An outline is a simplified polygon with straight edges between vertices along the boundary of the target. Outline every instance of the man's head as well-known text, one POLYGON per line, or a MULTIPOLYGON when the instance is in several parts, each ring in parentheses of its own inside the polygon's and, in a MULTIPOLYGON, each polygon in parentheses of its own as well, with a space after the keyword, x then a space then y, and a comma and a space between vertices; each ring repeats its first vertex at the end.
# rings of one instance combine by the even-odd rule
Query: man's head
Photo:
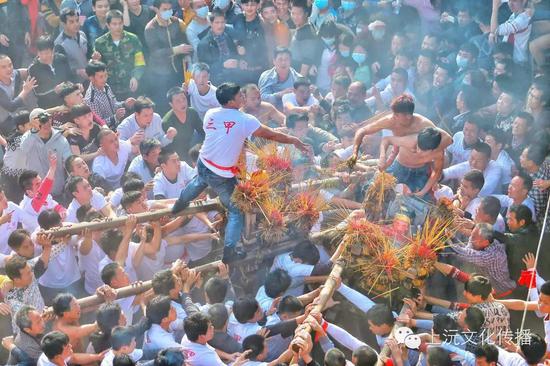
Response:
POLYGON ((54 40, 51 36, 43 35, 45 36, 40 36, 36 42, 37 53, 38 59, 41 63, 48 65, 52 65, 54 58, 54 40))
MULTIPOLYGON (((99 241, 99 245, 107 255, 113 260, 115 259, 118 248, 123 238, 123 234, 118 230, 110 229, 103 232, 99 241)), ((102 275, 102 280, 104 280, 104 283, 112 287, 112 277, 121 272, 118 272, 116 266, 108 265, 110 269, 105 269, 107 266, 100 272, 108 273, 108 277, 104 278, 102 275)), ((124 269, 119 266, 122 270, 124 269)))
POLYGON ((214 9, 211 13, 209 18, 211 23, 211 29, 213 34, 217 36, 223 34, 225 30, 226 21, 225 17, 225 13, 219 9, 215 8, 214 9))
POLYGON ((73 176, 79 176, 88 179, 90 175, 90 170, 88 164, 80 157, 76 155, 70 155, 65 162, 65 168, 68 173, 73 176))
POLYGON ((42 182, 41 178, 36 171, 28 170, 24 170, 19 177, 19 185, 25 194, 29 197, 33 198, 37 192, 42 182))
POLYGON ((52 116, 47 112, 42 112, 44 113, 40 113, 37 117, 38 121, 38 132, 43 136, 49 136, 51 135, 53 131, 52 120, 52 116))
POLYGON ((68 323, 72 323, 77 322, 80 318, 81 313, 81 309, 75 298, 72 294, 68 293, 62 293, 55 296, 52 306, 55 315, 60 319, 68 323))
POLYGON ((466 43, 461 45, 456 57, 456 64, 459 69, 464 69, 469 67, 475 65, 479 52, 477 46, 472 43, 466 43))
POLYGON ((278 297, 283 295, 290 286, 291 282, 291 278, 287 271, 283 269, 275 269, 267 274, 264 284, 266 295, 274 299, 278 297))
POLYGON ((450 83, 453 79, 452 72, 450 65, 446 64, 438 64, 435 68, 433 75, 433 78, 432 85, 437 88, 440 88, 450 83))
POLYGON ((255 361, 264 361, 267 357, 268 351, 268 347, 265 338, 262 336, 257 334, 253 334, 248 336, 243 340, 242 345, 242 351, 245 352, 249 351, 248 355, 246 356, 248 360, 255 361))
POLYGON ((117 134, 113 131, 109 129, 101 129, 97 136, 97 140, 103 152, 107 155, 113 155, 118 153, 120 142, 117 134))
POLYGON ((340 75, 333 78, 331 84, 331 92, 334 100, 341 98, 346 98, 349 87, 351 84, 351 79, 346 75, 340 75))
POLYGON ((496 106, 496 110, 499 115, 503 117, 507 117, 514 113, 514 112, 520 105, 521 99, 512 93, 507 91, 503 91, 500 95, 497 100, 496 106))
POLYGON ((17 312, 15 315, 15 323, 20 330, 34 337, 38 338, 44 333, 45 329, 45 323, 41 313, 36 310, 37 309, 30 305, 23 305, 17 312))
POLYGON ((474 145, 471 153, 469 159, 469 165, 471 169, 476 169, 482 172, 487 168, 491 159, 491 147, 487 144, 483 142, 479 142, 474 145))
POLYGON ((523 202, 527 197, 529 192, 533 186, 533 179, 528 175, 524 173, 520 172, 520 173, 512 178, 510 183, 508 186, 508 196, 516 202, 523 202))
POLYGON ((152 282, 153 291, 157 295, 163 295, 168 296, 172 299, 177 299, 181 290, 181 282, 178 276, 174 275, 170 269, 166 269, 156 273, 153 277, 152 282))
POLYGON ((293 319, 301 315, 304 308, 301 302, 297 297, 290 295, 286 295, 280 300, 279 305, 277 309, 277 313, 281 320, 288 320, 293 319))
POLYGON ((349 101, 351 106, 354 107, 360 106, 365 104, 366 94, 367 89, 364 83, 360 81, 354 81, 349 85, 347 93, 347 97, 349 101))
POLYGON ((390 76, 390 84, 394 95, 399 95, 405 92, 407 88, 408 79, 408 75, 407 71, 403 68, 394 68, 390 76))
POLYGON ((453 366, 453 362, 450 355, 449 351, 446 350, 441 347, 435 346, 437 347, 431 347, 428 349, 426 363, 427 366, 453 366))
POLYGON ((28 131, 33 127, 34 122, 30 120, 30 114, 27 110, 22 110, 15 113, 14 112, 13 118, 15 125, 16 130, 20 133, 23 134, 28 131))
POLYGON ((492 291, 492 287, 489 279, 483 276, 479 275, 472 275, 469 280, 465 284, 463 293, 464 297, 469 304, 476 304, 481 303, 487 300, 492 291))
POLYGON ((294 91, 296 98, 296 100, 300 106, 305 106, 308 101, 311 95, 311 88, 310 90, 311 83, 306 77, 300 77, 295 80, 294 85, 294 91))
POLYGON ((258 303, 254 298, 248 297, 238 298, 234 303, 233 308, 233 312, 235 317, 239 323, 243 324, 248 323, 255 323, 262 319, 264 315, 262 310, 258 303))
POLYGON ((370 331, 376 335, 383 336, 388 335, 391 331, 395 322, 394 316, 391 310, 387 305, 381 304, 377 304, 371 308, 367 311, 366 316, 370 331))
POLYGON ((38 216, 37 220, 39 225, 41 229, 46 230, 56 227, 60 227, 62 224, 62 219, 59 213, 53 209, 49 209, 41 212, 38 216))
POLYGON ((111 346, 114 351, 117 351, 123 354, 131 354, 135 350, 136 346, 135 332, 133 328, 126 326, 117 326, 112 329, 111 334, 111 346))
POLYGON ((517 114, 514 120, 512 126, 512 136, 516 138, 524 138, 527 136, 534 124, 534 119, 531 114, 527 112, 522 111, 517 114))
POLYGON ((376 352, 370 347, 366 345, 362 345, 355 349, 352 354, 352 362, 354 366, 375 366, 378 360, 378 356, 376 352))
POLYGON ((346 364, 346 359, 344 353, 340 350, 336 348, 332 348, 332 349, 325 353, 323 366, 345 366, 346 364))
POLYGON ((500 202, 497 197, 491 196, 487 196, 482 198, 480 203, 475 213, 475 222, 480 223, 495 224, 498 218, 500 212, 501 206, 500 202))
POLYGON ((13 256, 5 263, 5 271, 8 278, 12 281, 15 288, 26 288, 30 286, 33 280, 33 275, 31 267, 27 263, 27 259, 17 256, 13 256))
POLYGON ((286 117, 286 127, 290 129, 290 134, 296 137, 301 138, 305 137, 309 128, 309 117, 307 113, 300 114, 291 114, 286 117))
POLYGON ((412 122, 413 118, 414 111, 415 105, 412 96, 405 94, 401 95, 401 96, 394 98, 390 106, 393 113, 394 120, 400 124, 404 125, 408 125, 412 122))
POLYGON ((459 331, 459 326, 456 320, 448 314, 435 314, 433 318, 433 323, 432 332, 440 338, 442 342, 453 341, 449 335, 455 333, 459 331))
POLYGON ((268 24, 275 24, 277 21, 277 11, 275 5, 272 1, 269 0, 264 2, 261 6, 260 13, 262 17, 263 20, 268 24))
POLYGON ((485 143, 489 145, 492 153, 492 157, 498 157, 503 148, 506 144, 506 136, 502 130, 496 129, 492 129, 486 133, 485 139, 485 143))
POLYGON ((520 349, 528 365, 537 365, 544 361, 546 353, 547 345, 543 337, 532 332, 522 339, 525 339, 520 345, 520 349))
POLYGON ((112 36, 118 38, 122 36, 123 32, 123 15, 121 11, 117 10, 112 10, 107 13, 106 20, 107 27, 112 36))
POLYGON ((538 303, 538 307, 539 311, 545 314, 550 314, 550 281, 547 281, 541 286, 540 290, 538 303))
POLYGON ((439 147, 441 142, 442 136, 441 132, 437 129, 432 127, 426 127, 421 130, 418 135, 417 140, 417 145, 420 150, 425 151, 430 151, 435 150, 439 147))
POLYGON ((183 88, 176 86, 169 89, 166 96, 171 108, 176 112, 184 113, 187 109, 188 105, 187 95, 183 88))
POLYGON ((195 82, 197 86, 197 88, 201 89, 201 90, 209 87, 209 80, 210 70, 209 65, 205 63, 200 62, 195 64, 194 63, 192 70, 193 79, 195 82))
POLYGON ((436 57, 433 51, 426 50, 422 50, 419 55, 416 64, 416 70, 419 76, 428 76, 433 74, 436 57))
POLYGON ((530 173, 536 172, 546 159, 547 151, 547 147, 533 144, 524 149, 520 157, 520 164, 522 168, 526 171, 530 173))
POLYGON ((71 107, 70 111, 74 122, 80 130, 90 131, 94 125, 93 119, 93 115, 92 111, 88 105, 84 104, 78 104, 71 107))
POLYGON ((125 191, 121 199, 120 203, 123 209, 129 214, 136 214, 145 212, 149 210, 146 199, 144 197, 144 191, 125 191))
POLYGON ((225 108, 237 109, 241 108, 244 104, 244 98, 241 92, 241 87, 234 83, 227 82, 222 84, 217 88, 216 93, 216 97, 219 103, 225 108))
POLYGON ((16 229, 9 235, 8 240, 8 246, 20 256, 31 260, 34 256, 34 244, 28 231, 21 229, 16 229))
POLYGON ((173 14, 173 8, 172 10, 173 5, 171 1, 169 0, 154 0, 153 5, 157 10, 157 17, 166 22, 170 20, 170 19, 173 14))
POLYGON ((151 323, 159 325, 164 329, 168 329, 170 323, 177 319, 177 315, 175 310, 171 304, 171 300, 169 296, 160 295, 153 298, 148 304, 146 312, 146 316, 151 323))
POLYGON ((66 364, 73 354, 72 346, 69 341, 69 337, 64 333, 59 331, 53 331, 48 333, 42 338, 41 343, 41 348, 46 357, 52 362, 59 365, 66 364))
POLYGON ((499 352, 497 347, 494 344, 484 343, 479 345, 478 345, 474 351, 475 359, 475 366, 498 366, 498 358, 499 352))
POLYGON ((290 15, 291 19, 297 28, 302 26, 306 24, 308 20, 309 13, 307 1, 303 0, 293 0, 291 6, 290 15))
POLYGON ((461 181, 459 189, 461 195, 473 199, 477 197, 485 182, 485 180, 482 172, 474 169, 475 170, 471 170, 464 175, 461 181))
POLYGON ((291 53, 289 49, 285 47, 276 47, 273 52, 273 63, 276 71, 278 75, 285 76, 287 75, 290 69, 291 61, 291 53))
POLYGON ((525 8, 527 4, 527 0, 509 0, 508 3, 509 8, 512 13, 518 14, 524 11, 525 8))
POLYGON ((223 279, 218 277, 211 277, 205 284, 204 289, 206 302, 210 304, 221 303, 223 302, 226 296, 229 289, 229 283, 227 279, 223 279))
POLYGON ((109 0, 92 0, 92 8, 97 18, 101 20, 105 19, 110 9, 110 4, 109 0))
POLYGON ((93 195, 93 191, 91 186, 87 180, 81 177, 75 176, 70 176, 65 186, 68 191, 74 198, 78 202, 82 205, 89 204, 91 200, 93 195))
POLYGON ((166 176, 172 177, 177 176, 180 171, 181 167, 181 162, 178 153, 173 150, 169 148, 162 148, 158 157, 159 164, 163 172, 166 176))
POLYGON ((241 7, 245 16, 249 19, 253 19, 253 17, 257 16, 259 6, 260 2, 259 0, 241 0, 241 7))
POLYGON ((152 122, 154 114, 154 107, 155 105, 152 100, 146 97, 138 97, 135 102, 134 105, 135 118, 137 123, 140 128, 144 129, 148 127, 152 122))
POLYGON ((485 317, 483 311, 477 307, 471 306, 459 312, 457 319, 459 325, 463 331, 474 332, 479 332, 483 331, 483 326, 485 321, 485 317))
POLYGON ((479 251, 483 250, 489 246, 494 240, 493 235, 493 229, 492 225, 485 223, 479 223, 475 225, 470 237, 469 241, 474 249, 479 251))
POLYGON ((521 204, 519 205, 513 205, 508 209, 507 216, 507 221, 508 229, 512 232, 516 232, 525 227, 532 224, 532 213, 530 209, 525 205, 521 204))
POLYGON ((77 14, 76 10, 68 8, 63 8, 60 13, 60 20, 63 26, 64 33, 71 37, 75 37, 78 33, 80 29, 79 15, 77 14))
POLYGON ((421 50, 429 50, 434 52, 438 51, 440 43, 440 39, 438 35, 434 33, 430 33, 425 35, 422 41, 421 46, 421 50))
POLYGON ((197 343, 204 344, 213 338, 214 332, 214 328, 207 315, 201 312, 199 312, 187 317, 184 321, 184 330, 186 335, 191 342, 195 342, 197 343))
POLYGON ((313 265, 318 264, 320 257, 319 251, 316 246, 311 243, 312 242, 305 240, 307 241, 302 241, 296 245, 290 255, 291 258, 294 262, 299 263, 313 265))
POLYGON ((247 84, 243 89, 244 94, 245 98, 245 108, 250 109, 256 109, 260 107, 261 103, 261 96, 259 88, 254 84, 247 84))
POLYGON ((161 142, 154 138, 149 138, 144 140, 140 144, 140 152, 143 159, 150 167, 155 168, 159 166, 159 157, 162 147, 161 142))
POLYGON ((208 316, 210 319, 213 326, 216 331, 225 331, 225 327, 226 327, 228 323, 229 315, 227 309, 225 305, 221 303, 217 303, 209 307, 208 312, 208 316))
POLYGON ((476 143, 480 141, 480 136, 481 130, 480 126, 478 122, 478 117, 474 114, 470 113, 467 117, 463 127, 464 145, 471 146, 476 143))

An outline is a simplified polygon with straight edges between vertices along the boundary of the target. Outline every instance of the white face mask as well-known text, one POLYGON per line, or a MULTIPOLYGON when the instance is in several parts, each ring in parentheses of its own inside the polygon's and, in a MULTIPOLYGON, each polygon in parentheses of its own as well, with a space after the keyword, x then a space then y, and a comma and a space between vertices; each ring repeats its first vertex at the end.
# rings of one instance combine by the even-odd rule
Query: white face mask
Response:
POLYGON ((143 356, 143 350, 135 348, 128 356, 135 362, 139 361, 143 356))

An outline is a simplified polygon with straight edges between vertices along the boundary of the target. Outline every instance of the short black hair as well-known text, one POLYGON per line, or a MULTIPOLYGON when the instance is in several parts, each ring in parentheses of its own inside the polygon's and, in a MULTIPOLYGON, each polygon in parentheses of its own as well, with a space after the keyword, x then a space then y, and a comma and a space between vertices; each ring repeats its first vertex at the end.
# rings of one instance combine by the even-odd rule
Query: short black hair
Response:
POLYGON ((38 215, 38 219, 37 220, 39 225, 41 229, 47 230, 52 229, 50 228, 61 226, 62 222, 62 218, 58 212, 52 209, 51 210, 47 210, 43 211, 38 215))
POLYGON ((119 322, 122 312, 120 305, 116 302, 109 303, 105 303, 101 304, 97 312, 97 317, 96 319, 98 327, 105 337, 110 338, 111 333, 111 329, 119 324, 119 322))
POLYGON ((106 18, 106 24, 110 24, 113 19, 123 19, 123 13, 119 10, 117 9, 113 9, 108 12, 106 18))
POLYGON ((291 278, 287 271, 283 269, 277 268, 267 274, 264 284, 266 295, 271 298, 275 298, 282 295, 290 286, 291 282, 291 278))
POLYGON ((162 148, 158 158, 159 162, 159 164, 164 164, 169 160, 170 156, 177 152, 172 148, 173 147, 167 146, 162 148))
POLYGON ((455 333, 459 331, 459 326, 457 322, 454 318, 447 314, 435 314, 433 318, 433 333, 441 337, 442 342, 447 342, 449 339, 449 334, 455 333))
POLYGON ((71 303, 75 298, 72 294, 68 293, 61 293, 57 295, 56 295, 54 299, 53 300, 52 307, 53 311, 56 316, 61 317, 65 314, 63 313, 70 311, 71 305, 71 303))
POLYGON ((128 354, 118 354, 120 355, 115 355, 112 362, 112 366, 135 366, 136 364, 128 354))
POLYGON ((305 240, 306 241, 302 241, 296 245, 290 255, 293 258, 301 259, 303 263, 313 265, 317 264, 320 260, 320 256, 318 248, 313 244, 309 241, 305 240))
POLYGON ((120 350, 124 346, 129 346, 135 337, 135 333, 132 327, 124 326, 117 326, 112 329, 111 334, 111 346, 113 350, 120 350))
POLYGON ((393 326, 395 322, 394 316, 391 310, 387 305, 383 304, 376 304, 367 311, 366 316, 367 320, 377 326, 386 325, 393 326))
POLYGON ((473 149, 474 150, 481 153, 486 156, 486 157, 489 161, 491 157, 491 149, 489 145, 484 142, 478 142, 474 144, 473 149))
POLYGON ((285 122, 286 127, 292 129, 296 127, 296 123, 299 121, 303 121, 308 122, 309 118, 308 114, 306 113, 294 113, 287 116, 285 122))
POLYGON ((185 358, 181 349, 176 347, 169 348, 163 349, 159 351, 154 361, 154 366, 185 366, 185 358))
POLYGON ((79 88, 78 84, 73 83, 69 81, 61 83, 60 90, 58 94, 60 98, 64 98, 74 92, 78 90, 79 90, 79 88))
POLYGON ((128 192, 135 191, 141 192, 144 189, 145 185, 144 181, 141 179, 128 179, 130 180, 126 180, 122 186, 122 192, 124 193, 128 192))
POLYGON ((12 250, 17 251, 21 246, 25 240, 30 239, 30 233, 27 231, 23 229, 15 229, 9 236, 7 242, 8 245, 12 250))
POLYGON ((24 191, 30 190, 32 187, 32 182, 37 176, 38 178, 38 174, 36 171, 30 170, 24 170, 20 175, 18 181, 20 188, 24 191))
POLYGON ((134 103, 134 112, 139 113, 140 113, 145 109, 151 109, 155 107, 155 104, 149 97, 139 96, 134 103))
POLYGON ((544 282, 541 287, 540 290, 541 293, 545 295, 550 295, 550 280, 544 282))
POLYGON ((435 128, 431 127, 424 127, 419 133, 417 138, 417 142, 419 149, 424 151, 436 149, 440 144, 442 139, 442 135, 440 131, 435 128))
POLYGON ((161 142, 155 138, 148 138, 141 141, 140 146, 140 151, 141 155, 148 155, 153 149, 157 148, 161 148, 161 142))
POLYGON ((49 360, 51 360, 57 356, 62 354, 64 347, 69 344, 69 337, 65 333, 58 331, 53 331, 48 333, 42 338, 41 343, 41 349, 49 360))
POLYGON ((69 17, 78 16, 78 15, 75 9, 67 8, 65 8, 60 11, 60 21, 64 24, 68 23, 67 22, 67 18, 69 17))
POLYGON ((166 98, 171 104, 172 100, 172 99, 175 95, 184 94, 187 96, 187 94, 184 89, 179 86, 174 86, 167 91, 166 96, 166 98))
POLYGON ((208 316, 201 312, 197 312, 187 317, 184 321, 184 330, 186 335, 191 342, 196 342, 201 335, 206 335, 210 322, 208 316))
POLYGON ((169 0, 154 0, 153 5, 155 8, 159 9, 162 4, 171 4, 173 3, 169 0))
POLYGON ((123 235, 120 230, 114 229, 110 229, 103 231, 101 236, 99 240, 99 244, 103 251, 108 255, 117 251, 123 237, 123 235))
POLYGON ((324 357, 324 366, 345 366, 346 364, 346 360, 345 356, 343 352, 337 348, 333 348, 326 352, 326 353, 324 357))
POLYGON ((542 164, 545 160, 548 153, 548 149, 547 146, 542 146, 532 144, 534 145, 530 145, 526 148, 527 150, 527 159, 533 162, 538 166, 542 165, 542 164))
POLYGON ((219 7, 214 7, 214 8, 210 13, 209 18, 210 22, 213 22, 215 18, 220 17, 226 18, 225 12, 218 8, 219 7))
POLYGON ((451 357, 449 352, 441 347, 429 347, 427 354, 427 364, 431 366, 452 366, 453 364, 451 357))
POLYGON ((356 358, 355 366, 375 366, 378 360, 378 356, 374 349, 366 345, 362 345, 354 350, 352 356, 356 358))
POLYGON ((166 269, 155 273, 152 280, 152 286, 153 290, 156 295, 164 295, 168 296, 170 291, 175 288, 175 284, 176 285, 172 271, 170 269, 166 269))
POLYGON ((148 305, 146 311, 146 316, 150 323, 155 324, 160 324, 164 318, 168 317, 171 307, 171 301, 170 297, 163 295, 158 295, 151 300, 148 305))
POLYGON ((404 68, 398 67, 396 68, 394 68, 391 73, 393 73, 397 74, 404 79, 405 83, 409 82, 408 81, 408 72, 404 68))
POLYGON ((533 185, 533 180, 527 173, 520 171, 516 176, 520 178, 522 181, 523 188, 528 191, 529 191, 532 189, 533 185))
POLYGON ((143 194, 139 191, 128 191, 123 194, 122 198, 120 203, 124 210, 127 210, 129 206, 140 200, 143 194))
POLYGON ((277 46, 273 51, 273 59, 277 58, 278 55, 282 54, 286 54, 292 57, 292 55, 291 51, 287 47, 277 46))
POLYGON ((67 181, 65 185, 65 188, 68 193, 72 194, 77 191, 77 185, 82 182, 84 182, 84 178, 79 176, 70 176, 67 181))
POLYGON ((6 274, 11 281, 12 279, 12 281, 16 279, 21 278, 21 272, 19 272, 27 266, 27 261, 25 258, 18 256, 13 256, 6 262, 5 266, 5 270, 6 274))
POLYGON ((473 352, 475 356, 475 358, 485 358, 488 364, 489 363, 494 362, 495 364, 498 363, 498 359, 499 351, 497 347, 493 344, 487 343, 482 343, 476 347, 473 352))
POLYGON ((466 52, 470 54, 475 58, 477 58, 479 54, 479 49, 476 45, 471 42, 466 42, 460 46, 459 50, 462 51, 466 52))
POLYGON ((309 88, 309 87, 311 84, 311 82, 305 77, 297 77, 293 84, 294 89, 296 89, 300 87, 301 86, 305 86, 309 88))
POLYGON ((93 77, 98 72, 102 72, 107 70, 107 68, 106 64, 100 61, 95 60, 91 60, 85 67, 85 71, 88 77, 93 77))
POLYGON ((257 360, 257 357, 264 351, 265 345, 264 347, 265 338, 258 334, 253 334, 248 336, 243 340, 242 345, 242 352, 250 351, 246 357, 250 360, 257 360))
POLYGON ((219 85, 216 91, 216 98, 220 104, 220 105, 225 106, 234 99, 236 95, 240 92, 241 88, 238 84, 227 82, 219 85))
POLYGON ((465 309, 465 316, 464 320, 466 325, 467 325, 470 332, 480 332, 482 329, 485 321, 485 317, 483 311, 477 307, 472 306, 465 309))
POLYGON ((534 118, 532 114, 528 112, 522 111, 521 111, 516 114, 516 118, 524 119, 529 127, 533 126, 534 122, 534 118))
POLYGON ((117 262, 113 262, 108 264, 101 270, 101 278, 103 282, 107 285, 111 285, 113 279, 116 275, 116 271, 120 266, 117 262))
POLYGON ((481 199, 480 205, 480 209, 492 219, 490 220, 492 220, 496 221, 500 212, 501 208, 501 204, 498 198, 497 198, 493 196, 486 196, 481 199))
POLYGON ((484 176, 482 172, 476 169, 474 169, 469 171, 464 175, 462 179, 467 181, 471 183, 475 189, 481 190, 483 188, 485 181, 484 176))
MULTIPOLYGON (((392 100, 390 107, 393 113, 397 113, 408 114, 412 115, 414 113, 415 105, 413 97, 407 94, 402 95, 397 97, 392 100)), ((392 72, 395 72, 399 69, 396 69, 392 72)), ((405 73, 406 75, 406 70, 405 73)))
POLYGON ((208 310, 208 315, 214 327, 214 329, 219 330, 223 328, 228 320, 229 316, 228 311, 225 305, 221 303, 216 303, 211 306, 208 310))
POLYGON ((37 39, 36 43, 36 47, 38 51, 49 50, 53 50, 55 46, 54 41, 54 40, 51 36, 47 35, 42 35, 37 39))
POLYGON ((470 278, 464 285, 464 290, 470 293, 475 296, 481 296, 482 300, 486 300, 492 291, 492 286, 489 279, 481 275, 477 275, 473 274, 470 278))
POLYGON ((513 205, 509 207, 509 212, 514 213, 515 217, 518 222, 522 220, 526 221, 525 222, 525 226, 527 226, 533 223, 532 218, 532 213, 530 209, 525 205, 521 204, 519 205, 513 205))
POLYGON ((211 304, 219 303, 223 302, 226 296, 230 285, 228 280, 217 277, 210 277, 204 286, 204 290, 211 304))
POLYGON ((487 131, 486 135, 489 136, 489 135, 492 136, 497 144, 501 144, 503 146, 505 145, 507 141, 507 137, 505 133, 502 130, 494 128, 487 131))
POLYGON ((526 361, 528 365, 538 364, 543 358, 546 353, 547 345, 543 337, 535 333, 531 332, 529 338, 524 338, 525 342, 520 342, 520 348, 523 354, 526 361))
POLYGON ((26 124, 30 122, 30 112, 27 110, 21 110, 14 113, 13 118, 16 127, 18 127, 26 124))
POLYGON ((301 301, 296 297, 291 295, 286 295, 280 300, 278 308, 278 312, 279 314, 290 313, 294 313, 301 312, 303 309, 303 305, 301 301))
POLYGON ((241 297, 234 302, 233 307, 233 313, 238 322, 242 324, 246 323, 254 317, 254 315, 259 308, 259 305, 255 298, 249 297, 241 297))
POLYGON ((70 113, 72 118, 74 119, 85 115, 93 111, 91 109, 88 105, 84 104, 78 104, 71 107, 70 113))

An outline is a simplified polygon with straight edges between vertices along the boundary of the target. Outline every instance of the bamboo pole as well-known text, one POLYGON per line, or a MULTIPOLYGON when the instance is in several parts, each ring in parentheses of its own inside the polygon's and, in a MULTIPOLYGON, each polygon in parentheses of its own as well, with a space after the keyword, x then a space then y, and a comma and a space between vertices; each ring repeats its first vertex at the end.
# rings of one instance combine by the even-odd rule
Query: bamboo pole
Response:
MULTIPOLYGON (((79 234, 85 229, 89 229, 93 231, 100 231, 119 227, 124 225, 128 217, 129 216, 121 216, 116 218, 103 221, 93 222, 84 222, 75 224, 68 226, 56 228, 46 231, 46 234, 51 234, 56 237, 79 234)), ((206 212, 218 209, 221 207, 221 203, 218 198, 204 201, 195 201, 190 203, 190 206, 176 214, 177 216, 186 215, 191 215, 200 212, 206 212)), ((173 216, 170 208, 157 210, 136 214, 137 222, 140 223, 156 220, 162 217, 169 216, 173 216)))
MULTIPOLYGON (((386 345, 384 345, 379 354, 378 360, 376 366, 384 366, 385 364, 384 359, 392 357, 391 356, 391 352, 390 348, 386 345)), ((393 326, 392 331, 388 338, 394 338, 394 334, 399 328, 407 326, 406 325, 406 324, 396 321, 393 326)), ((402 307, 400 312, 400 316, 406 314, 407 310, 409 310, 409 306, 408 305, 404 303, 402 307)))
MULTIPOLYGON (((142 293, 152 288, 152 282, 150 279, 149 281, 141 282, 117 289, 115 290, 116 294, 116 299, 124 298, 142 293)), ((79 299, 77 301, 81 308, 84 308, 98 305, 103 303, 104 299, 100 296, 94 294, 90 296, 79 299)), ((195 267, 193 269, 198 272, 204 272, 213 270, 217 270, 218 266, 221 262, 220 260, 212 262, 206 264, 195 267)))
MULTIPOLYGON (((327 303, 332 297, 336 289, 337 282, 341 277, 344 267, 343 262, 340 258, 334 265, 319 295, 319 301, 313 306, 312 312, 322 312, 327 303)), ((302 330, 297 334, 309 334, 312 330, 309 324, 304 324, 302 330)), ((298 352, 299 350, 296 345, 292 345, 295 352, 298 352)))

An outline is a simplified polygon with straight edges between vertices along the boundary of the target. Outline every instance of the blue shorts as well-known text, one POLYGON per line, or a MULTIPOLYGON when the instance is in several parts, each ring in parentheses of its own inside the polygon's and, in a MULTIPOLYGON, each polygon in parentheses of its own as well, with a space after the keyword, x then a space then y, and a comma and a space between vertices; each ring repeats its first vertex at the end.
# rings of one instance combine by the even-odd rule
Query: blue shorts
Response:
POLYGON ((423 189, 429 178, 429 165, 427 164, 421 167, 417 168, 409 168, 402 165, 396 160, 392 164, 387 170, 387 172, 392 174, 396 178, 398 183, 406 184, 413 193, 423 189))

